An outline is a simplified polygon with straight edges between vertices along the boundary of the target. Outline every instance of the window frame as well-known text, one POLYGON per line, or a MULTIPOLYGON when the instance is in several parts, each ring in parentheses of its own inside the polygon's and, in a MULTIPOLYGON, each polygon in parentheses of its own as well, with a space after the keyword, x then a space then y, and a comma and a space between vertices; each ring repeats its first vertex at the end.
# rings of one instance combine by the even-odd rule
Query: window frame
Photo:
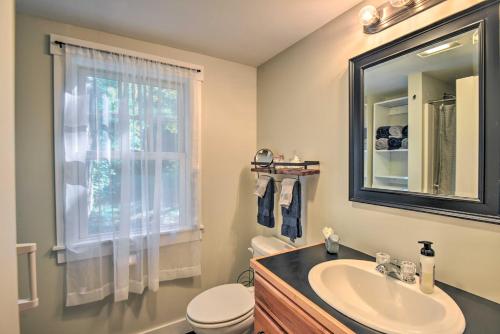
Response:
MULTIPOLYGON (((54 180, 56 235, 56 244, 52 249, 57 255, 57 263, 65 263, 64 228, 64 198, 62 174, 63 150, 62 116, 64 103, 64 79, 65 75, 64 50, 60 44, 55 43, 55 41, 112 52, 169 64, 176 66, 188 67, 198 71, 196 81, 203 82, 204 67, 156 56, 95 43, 58 35, 50 34, 50 52, 53 57, 53 71, 54 131, 53 141, 54 149, 54 180)), ((190 228, 184 229, 161 229, 160 245, 164 246, 184 242, 199 240, 202 235, 198 237, 191 232, 198 230, 203 231, 204 227, 201 223, 194 229, 190 228)), ((161 161, 179 161, 181 187, 185 188, 186 172, 186 158, 185 153, 161 152, 161 161)), ((112 254, 112 239, 107 234, 101 234, 99 238, 81 238, 82 228, 80 226, 80 239, 82 244, 95 243, 103 243, 109 245, 106 249, 112 254)), ((178 215, 186 217, 188 208, 185 199, 180 202, 184 204, 178 215)), ((187 125, 183 116, 182 127, 184 145, 187 125)), ((187 198, 190 194, 189 189, 184 189, 180 193, 187 198)), ((179 90, 183 94, 187 93, 188 88, 184 85, 179 90)), ((198 181, 201 189, 201 174, 198 181)), ((138 238, 142 236, 138 234, 133 238, 138 238)), ((179 141, 178 148, 182 147, 179 141)), ((159 153, 150 152, 154 155, 159 153)), ((152 161, 156 160, 153 156, 152 161)), ((194 153, 200 155, 200 152, 194 153)))

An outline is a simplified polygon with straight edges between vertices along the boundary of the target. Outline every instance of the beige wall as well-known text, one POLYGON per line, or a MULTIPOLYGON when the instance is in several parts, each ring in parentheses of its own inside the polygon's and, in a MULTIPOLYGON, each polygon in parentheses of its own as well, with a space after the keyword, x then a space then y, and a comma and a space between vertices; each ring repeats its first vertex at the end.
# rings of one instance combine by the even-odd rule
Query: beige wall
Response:
POLYGON ((40 307, 21 314, 22 333, 132 333, 183 317, 187 303, 201 290, 223 283, 234 281, 238 273, 247 267, 249 257, 247 248, 254 233, 255 200, 251 194, 253 189, 253 177, 248 171, 248 164, 256 149, 256 68, 194 53, 18 14, 16 28, 17 56, 16 73, 16 125, 17 199, 18 241, 37 242, 39 249, 38 262, 40 294, 40 307), (53 149, 51 57, 48 52, 48 33, 55 33, 176 59, 205 66, 205 81, 203 86, 202 199, 202 220, 206 228, 203 242, 202 277, 180 280, 163 283, 158 293, 145 292, 144 296, 132 295, 128 302, 114 304, 109 300, 72 308, 64 308, 64 267, 57 265, 51 249, 55 242, 53 149))
POLYGON ((0 164, 0 261, 2 269, 2 277, 0 287, 0 333, 19 333, 19 320, 17 302, 17 267, 15 246, 16 242, 16 230, 15 183, 15 158, 14 135, 14 32, 15 25, 14 10, 14 0, 0 1, 0 30, 2 34, 2 52, 0 52, 0 78, 1 82, 0 97, 0 156, 3 160, 0 164))
POLYGON ((308 230, 309 241, 319 241, 321 226, 332 225, 338 232, 344 244, 371 254, 382 249, 396 256, 416 261, 419 248, 416 240, 427 239, 434 241, 437 255, 436 262, 436 274, 438 279, 500 303, 500 263, 498 259, 500 252, 500 226, 439 216, 348 202, 348 93, 348 60, 352 57, 478 2, 474 0, 450 0, 385 31, 371 36, 363 34, 357 16, 359 10, 366 2, 349 11, 270 60, 258 68, 258 84, 257 141, 259 147, 268 147, 289 156, 296 150, 304 159, 321 159, 321 175, 309 185, 308 230))

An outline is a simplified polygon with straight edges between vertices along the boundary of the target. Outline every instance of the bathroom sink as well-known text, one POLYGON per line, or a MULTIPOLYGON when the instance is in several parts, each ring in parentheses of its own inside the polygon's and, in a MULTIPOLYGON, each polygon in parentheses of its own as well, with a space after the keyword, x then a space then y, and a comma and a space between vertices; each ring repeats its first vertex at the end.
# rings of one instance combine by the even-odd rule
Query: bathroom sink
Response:
POLYGON ((435 333, 445 334, 463 333, 465 326, 465 319, 458 305, 442 290, 435 286, 433 294, 425 294, 419 290, 419 283, 409 284, 384 275, 375 270, 376 262, 353 260, 335 260, 322 263, 312 268, 309 273, 308 278, 310 285, 317 295, 336 310, 366 326, 385 333, 428 334, 435 333))

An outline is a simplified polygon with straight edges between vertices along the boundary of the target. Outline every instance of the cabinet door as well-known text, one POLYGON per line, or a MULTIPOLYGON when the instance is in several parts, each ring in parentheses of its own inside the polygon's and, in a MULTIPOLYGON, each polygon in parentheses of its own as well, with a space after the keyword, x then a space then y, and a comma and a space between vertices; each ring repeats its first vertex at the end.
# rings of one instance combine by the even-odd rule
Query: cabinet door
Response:
POLYGON ((256 305, 254 313, 255 318, 254 323, 254 334, 284 334, 285 332, 281 330, 281 328, 276 324, 272 318, 267 315, 259 306, 256 305))
POLYGON ((332 333, 307 314, 303 310, 264 279, 260 275, 256 275, 255 280, 255 296, 257 305, 267 312, 286 333, 295 334, 319 334, 332 333))

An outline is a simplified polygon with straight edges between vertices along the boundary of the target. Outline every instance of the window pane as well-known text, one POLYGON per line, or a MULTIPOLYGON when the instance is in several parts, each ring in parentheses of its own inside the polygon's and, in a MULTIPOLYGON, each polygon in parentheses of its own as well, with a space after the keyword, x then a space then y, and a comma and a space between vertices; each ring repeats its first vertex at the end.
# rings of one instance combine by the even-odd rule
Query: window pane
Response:
POLYGON ((146 135, 147 135, 146 130, 146 125, 144 119, 130 119, 129 126, 130 143, 130 147, 131 151, 145 151, 146 135))
POLYGON ((175 155, 161 156, 162 153, 184 153, 184 115, 179 110, 179 94, 182 90, 175 86, 168 88, 149 85, 142 83, 112 80, 121 76, 106 77, 108 73, 100 73, 96 76, 83 72, 82 81, 85 86, 85 93, 88 98, 89 136, 90 142, 87 166, 88 188, 88 226, 81 226, 82 238, 96 236, 100 234, 111 234, 119 228, 122 206, 121 191, 122 169, 120 157, 127 151, 149 153, 145 155, 133 155, 137 160, 131 162, 131 175, 126 177, 130 182, 130 192, 127 207, 130 211, 130 226, 132 233, 145 233, 153 219, 155 186, 159 195, 160 224, 161 230, 176 230, 180 224, 184 198, 181 180, 183 176, 181 158, 175 155), (122 139, 128 137, 130 147, 122 148, 122 139), (124 106, 123 101, 127 110, 119 109, 124 106), (159 174, 154 173, 157 167, 159 174), (163 159, 158 162, 153 159, 163 159))
POLYGON ((155 87, 133 83, 129 83, 128 104, 130 119, 129 127, 130 129, 130 150, 135 151, 176 152, 180 151, 179 130, 179 119, 177 101, 177 90, 164 88, 155 87), (152 137, 146 138, 149 134, 152 137), (150 115, 145 114, 150 111, 150 115))
MULTIPOLYGON (((166 230, 176 229, 180 223, 181 199, 181 177, 179 160, 165 160, 160 163, 161 183, 157 182, 155 173, 156 161, 152 160, 133 161, 133 175, 131 181, 130 208, 130 229, 135 233, 145 233, 147 229, 147 223, 153 218, 155 193, 155 187, 159 187, 160 205, 160 230, 166 230)), ((120 218, 121 200, 121 160, 111 160, 89 161, 89 209, 88 232, 89 236, 104 233, 112 233, 118 225, 120 218)))
POLYGON ((157 135, 157 130, 161 131, 160 137, 161 152, 181 152, 179 140, 180 135, 179 131, 179 127, 178 100, 177 102, 178 93, 177 89, 163 88, 156 88, 155 93, 158 102, 155 107, 159 118, 159 129, 155 127, 155 135, 157 135))
POLYGON ((182 151, 179 140, 180 134, 180 120, 182 115, 179 115, 178 104, 178 90, 163 88, 157 91, 159 99, 158 107, 159 111, 161 132, 161 150, 164 152, 178 152, 182 151))
POLYGON ((163 152, 182 152, 179 141, 178 123, 177 120, 173 120, 162 118, 160 125, 162 133, 161 136, 161 147, 163 152))
POLYGON ((114 161, 103 160, 99 161, 90 161, 88 165, 89 167, 89 182, 88 191, 89 205, 88 234, 93 235, 101 233, 108 233, 113 232, 114 228, 120 217, 120 202, 121 180, 120 174, 121 170, 120 161, 114 161))
POLYGON ((133 196, 131 206, 132 226, 134 231, 146 233, 146 226, 139 218, 147 213, 149 223, 153 219, 155 195, 155 191, 158 191, 159 200, 160 222, 160 230, 171 230, 177 228, 180 222, 180 204, 181 200, 180 181, 180 162, 177 160, 164 160, 157 165, 155 160, 148 161, 134 161, 134 183, 133 196), (156 179, 156 170, 157 166, 161 169, 159 170, 161 181, 156 179), (144 186, 142 182, 148 182, 144 186), (148 196, 146 197, 143 202, 143 196, 148 196))
POLYGON ((119 147, 119 137, 118 110, 118 81, 100 77, 86 76, 86 94, 90 97, 89 116, 91 150, 102 150, 106 149, 115 150, 119 147))
POLYGON ((178 119, 178 104, 177 100, 178 96, 178 90, 176 89, 161 88, 158 93, 159 101, 159 106, 160 114, 172 119, 178 119))
POLYGON ((181 188, 180 160, 165 160, 162 165, 162 198, 161 225, 161 230, 169 230, 180 224, 180 210, 182 201, 181 194, 181 188))

